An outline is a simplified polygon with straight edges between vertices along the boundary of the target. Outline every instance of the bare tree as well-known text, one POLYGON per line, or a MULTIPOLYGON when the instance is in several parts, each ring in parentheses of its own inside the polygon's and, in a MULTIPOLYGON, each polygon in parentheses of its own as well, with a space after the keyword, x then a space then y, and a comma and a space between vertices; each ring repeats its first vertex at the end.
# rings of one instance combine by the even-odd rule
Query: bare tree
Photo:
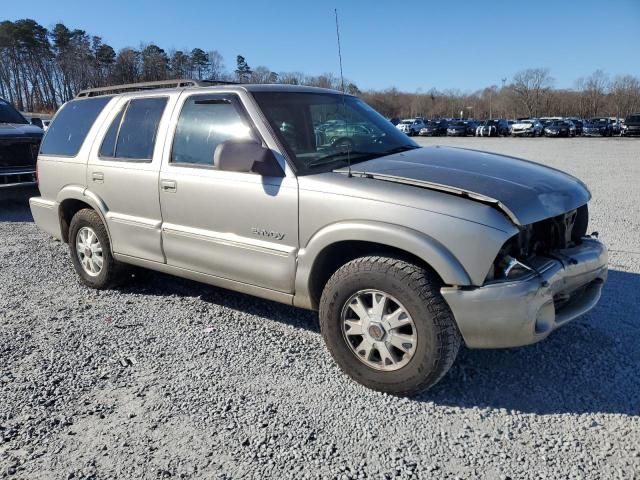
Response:
POLYGON ((629 75, 616 77, 612 83, 610 92, 612 103, 616 110, 616 116, 621 117, 633 112, 640 111, 640 79, 629 75))
POLYGON ((597 70, 587 78, 581 78, 577 81, 578 89, 581 91, 587 106, 587 114, 593 116, 597 116, 601 114, 605 98, 609 85, 609 77, 603 70, 597 70))
POLYGON ((522 71, 514 75, 511 90, 526 108, 528 115, 532 117, 538 116, 541 105, 543 101, 543 98, 552 87, 554 80, 550 75, 549 69, 543 68, 536 68, 522 71))

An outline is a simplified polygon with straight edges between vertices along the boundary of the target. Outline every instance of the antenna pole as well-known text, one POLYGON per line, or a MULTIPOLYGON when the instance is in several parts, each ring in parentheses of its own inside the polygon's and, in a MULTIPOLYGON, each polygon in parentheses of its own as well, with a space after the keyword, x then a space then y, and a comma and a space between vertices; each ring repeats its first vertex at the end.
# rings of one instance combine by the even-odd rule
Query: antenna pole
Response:
MULTIPOLYGON (((335 19, 336 25, 336 30, 338 50, 340 71, 341 88, 343 93, 342 101, 344 120, 345 127, 348 134, 348 122, 346 114, 345 95, 344 79, 343 74, 342 61, 340 39, 340 37, 337 8, 334 8, 335 19)), ((351 147, 347 147, 347 151, 348 177, 352 177, 350 154, 351 147)))
POLYGON ((338 47, 339 63, 340 71, 341 87, 343 93, 345 93, 343 73, 342 60, 341 51, 340 36, 337 9, 334 8, 335 19, 336 27, 337 43, 338 47))

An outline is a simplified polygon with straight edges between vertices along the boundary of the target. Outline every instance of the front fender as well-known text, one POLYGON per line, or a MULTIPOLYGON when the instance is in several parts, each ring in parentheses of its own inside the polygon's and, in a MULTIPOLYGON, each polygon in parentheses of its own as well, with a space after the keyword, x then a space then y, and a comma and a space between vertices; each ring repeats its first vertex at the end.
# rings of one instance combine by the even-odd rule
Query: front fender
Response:
POLYGON ((311 274, 316 260, 324 249, 333 244, 344 241, 360 241, 373 242, 403 250, 423 260, 434 269, 447 285, 472 285, 469 275, 461 264, 447 248, 435 239, 421 232, 403 226, 382 222, 354 221, 341 221, 327 226, 315 233, 308 242, 306 246, 299 251, 297 272, 296 276, 294 305, 304 308, 313 308, 313 302, 311 298, 311 274))

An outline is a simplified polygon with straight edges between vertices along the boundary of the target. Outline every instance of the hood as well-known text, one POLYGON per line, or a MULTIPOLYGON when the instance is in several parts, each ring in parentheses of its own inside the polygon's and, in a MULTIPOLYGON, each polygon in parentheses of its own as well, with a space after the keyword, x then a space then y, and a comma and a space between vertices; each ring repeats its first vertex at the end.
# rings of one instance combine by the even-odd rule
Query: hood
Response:
POLYGON ((527 129, 534 128, 534 125, 529 123, 516 123, 512 125, 512 128, 517 129, 527 129))
MULTIPOLYGON (((507 156, 461 148, 435 146, 416 149, 371 160, 353 165, 351 170, 353 175, 412 185, 446 192, 494 205, 505 213, 517 225, 525 225, 556 216, 586 204, 590 198, 590 193, 585 185, 576 178, 558 170, 528 161, 507 156)), ((344 168, 336 171, 347 174, 348 170, 344 168)))
POLYGON ((29 138, 41 139, 44 133, 44 131, 38 127, 28 124, 0 123, 0 141, 4 139, 29 138))

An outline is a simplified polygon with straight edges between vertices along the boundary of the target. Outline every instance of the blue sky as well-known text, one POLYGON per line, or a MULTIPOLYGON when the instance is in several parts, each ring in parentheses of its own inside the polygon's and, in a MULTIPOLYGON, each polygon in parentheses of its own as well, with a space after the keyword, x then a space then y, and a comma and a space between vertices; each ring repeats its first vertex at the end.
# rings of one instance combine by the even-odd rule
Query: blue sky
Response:
POLYGON ((217 49, 223 54, 227 68, 233 70, 236 54, 244 54, 250 66, 265 65, 275 71, 300 71, 310 74, 338 71, 333 7, 337 7, 340 17, 344 74, 362 89, 396 87, 406 91, 427 90, 431 88, 471 91, 490 85, 501 85, 501 79, 529 67, 549 67, 558 87, 572 87, 577 78, 602 69, 613 75, 629 73, 640 77, 640 0, 508 1, 504 0, 447 2, 426 0, 400 1, 335 1, 193 0, 110 0, 95 8, 92 1, 51 0, 3 1, 0 19, 32 18, 48 28, 62 20, 69 28, 80 28, 100 37, 117 49, 152 42, 167 50, 200 47, 206 50, 217 49))

